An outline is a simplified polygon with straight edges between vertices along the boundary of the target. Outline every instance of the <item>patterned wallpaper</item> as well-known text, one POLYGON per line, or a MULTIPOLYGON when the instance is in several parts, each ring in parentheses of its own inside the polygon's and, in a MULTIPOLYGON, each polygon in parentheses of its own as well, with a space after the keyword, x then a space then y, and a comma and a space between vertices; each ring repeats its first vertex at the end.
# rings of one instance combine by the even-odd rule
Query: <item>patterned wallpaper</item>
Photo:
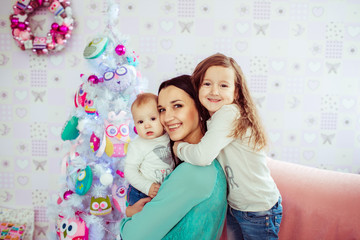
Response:
MULTIPOLYGON (((164 0, 152 1, 120 0, 116 27, 129 38, 130 43, 140 57, 142 75, 148 79, 150 91, 156 93, 160 82, 179 74, 190 73, 199 61, 211 54, 220 52, 234 57, 243 69, 267 130, 271 143, 268 154, 276 159, 345 172, 360 173, 360 2, 356 0, 301 0, 295 1, 273 0, 228 0, 224 1, 212 0, 164 0)), ((107 12, 104 1, 93 0, 71 1, 76 27, 64 51, 52 56, 37 56, 30 52, 21 51, 12 39, 8 18, 14 1, 2 1, 0 12, 0 168, 0 206, 11 207, 33 207, 35 211, 35 239, 46 239, 44 232, 50 228, 46 216, 46 202, 57 189, 60 159, 68 150, 60 140, 60 132, 73 106, 73 95, 80 83, 79 74, 91 73, 92 69, 82 57, 84 46, 96 34, 100 34, 104 28, 104 16, 107 12)), ((54 17, 45 9, 40 9, 32 17, 30 23, 36 34, 46 33, 54 17)))

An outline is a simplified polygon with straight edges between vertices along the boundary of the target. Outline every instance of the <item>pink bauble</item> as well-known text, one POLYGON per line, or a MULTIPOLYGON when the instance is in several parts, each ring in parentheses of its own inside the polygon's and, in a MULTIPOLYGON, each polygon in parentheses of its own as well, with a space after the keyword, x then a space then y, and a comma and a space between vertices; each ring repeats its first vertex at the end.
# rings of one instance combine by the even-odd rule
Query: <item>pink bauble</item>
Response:
POLYGON ((18 24, 18 28, 21 30, 25 30, 26 28, 26 27, 25 23, 21 22, 18 24))
POLYGON ((68 31, 68 27, 64 25, 61 25, 59 28, 60 33, 62 34, 66 34, 68 31))
POLYGON ((124 172, 120 171, 121 170, 116 170, 116 173, 122 178, 124 178, 125 177, 124 172))
POLYGON ((56 31, 59 27, 59 24, 57 23, 53 23, 51 26, 52 30, 56 31))
POLYGON ((63 198, 64 196, 65 201, 66 199, 67 201, 70 196, 71 195, 75 192, 71 191, 73 190, 69 190, 65 192, 63 198))
POLYGON ((88 78, 88 82, 92 83, 93 84, 98 84, 99 80, 97 76, 95 75, 90 75, 88 78))
POLYGON ((11 18, 11 23, 14 24, 18 24, 19 23, 19 19, 17 18, 11 18))
POLYGON ((120 54, 120 56, 125 54, 126 52, 126 47, 125 49, 124 45, 117 45, 115 49, 115 51, 119 56, 120 54))

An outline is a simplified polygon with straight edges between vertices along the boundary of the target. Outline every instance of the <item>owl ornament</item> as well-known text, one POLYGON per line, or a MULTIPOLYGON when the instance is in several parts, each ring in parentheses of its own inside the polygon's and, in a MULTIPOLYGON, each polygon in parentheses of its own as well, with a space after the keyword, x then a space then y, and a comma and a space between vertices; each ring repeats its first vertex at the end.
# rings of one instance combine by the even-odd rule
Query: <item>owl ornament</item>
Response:
POLYGON ((25 10, 29 4, 30 2, 30 0, 19 0, 16 5, 18 9, 23 10, 25 10))
POLYGON ((104 82, 108 89, 114 91, 118 92, 122 92, 128 88, 131 84, 133 82, 135 82, 136 78, 136 70, 134 66, 128 65, 126 64, 119 67, 118 67, 114 70, 109 71, 105 72, 103 76, 104 82))
POLYGON ((93 114, 97 113, 96 104, 95 105, 96 101, 95 102, 96 98, 97 97, 92 98, 88 96, 87 96, 84 103, 84 108, 85 112, 89 115, 95 115, 93 114))
POLYGON ((91 187, 93 179, 93 175, 90 166, 86 166, 86 168, 84 169, 82 169, 77 173, 75 187, 75 192, 80 195, 84 195, 88 192, 91 187))
POLYGON ((129 128, 128 124, 124 123, 119 125, 119 126, 113 124, 109 124, 106 120, 105 122, 106 126, 105 131, 105 153, 110 157, 123 157, 126 155, 127 151, 128 144, 130 141, 129 132, 129 128))
POLYGON ((47 48, 47 38, 45 37, 35 37, 33 41, 33 48, 37 50, 42 50, 47 48))
POLYGON ((61 216, 57 223, 57 234, 60 240, 88 240, 88 227, 87 227, 85 222, 81 217, 77 217, 66 219, 62 217, 61 216))
POLYGON ((85 84, 81 84, 78 91, 75 93, 74 100, 74 104, 76 108, 81 107, 79 106, 84 107, 85 105, 85 101, 87 93, 84 91, 83 86, 85 84))
POLYGON ((91 199, 90 208, 90 212, 92 215, 99 216, 107 215, 107 214, 111 213, 112 209, 112 207, 109 196, 105 197, 107 198, 101 197, 96 197, 98 198, 92 197, 91 199))
POLYGON ((123 185, 121 185, 117 186, 117 184, 113 184, 112 189, 113 204, 118 211, 124 214, 125 214, 127 199, 127 187, 123 185))
POLYGON ((59 2, 55 0, 56 1, 53 1, 49 8, 50 12, 54 13, 56 17, 57 16, 61 15, 66 12, 65 11, 64 7, 59 3, 61 2, 59 2))

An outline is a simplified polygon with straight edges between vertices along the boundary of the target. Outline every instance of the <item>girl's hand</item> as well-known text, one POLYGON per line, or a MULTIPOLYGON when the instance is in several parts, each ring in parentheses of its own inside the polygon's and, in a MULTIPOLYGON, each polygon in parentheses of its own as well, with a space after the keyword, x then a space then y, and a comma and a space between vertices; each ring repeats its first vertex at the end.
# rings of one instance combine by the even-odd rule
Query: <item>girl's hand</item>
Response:
POLYGON ((177 150, 178 144, 182 142, 183 141, 176 141, 175 143, 174 141, 173 150, 174 154, 177 158, 178 157, 177 154, 177 150))
POLYGON ((138 201, 131 206, 128 206, 126 209, 126 215, 127 217, 131 217, 135 214, 141 211, 145 205, 147 203, 151 201, 151 198, 149 197, 145 198, 143 198, 138 201))

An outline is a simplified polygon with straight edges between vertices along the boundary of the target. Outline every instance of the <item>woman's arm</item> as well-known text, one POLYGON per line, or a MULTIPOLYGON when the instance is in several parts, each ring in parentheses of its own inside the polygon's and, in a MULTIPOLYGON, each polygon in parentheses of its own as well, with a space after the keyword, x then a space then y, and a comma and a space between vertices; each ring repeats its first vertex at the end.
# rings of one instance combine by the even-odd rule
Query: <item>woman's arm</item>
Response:
POLYGON ((177 147, 177 156, 182 160, 186 162, 190 163, 194 165, 205 166, 210 164, 219 154, 221 150, 234 140, 232 137, 229 137, 233 129, 234 124, 234 120, 236 120, 239 115, 239 111, 235 105, 225 105, 220 109, 212 116, 211 120, 208 125, 208 129, 204 136, 198 144, 190 144, 181 142, 174 146, 177 147))
MULTIPOLYGON (((157 196, 143 206, 143 210, 135 214, 137 210, 131 209, 126 213, 133 216, 122 220, 120 228, 121 237, 125 240, 129 239, 133 240, 140 239, 161 239, 188 213, 192 208, 206 199, 211 195, 216 181, 217 174, 216 169, 212 166, 201 167, 183 163, 176 168, 162 184, 157 196)), ((138 210, 142 208, 141 203, 134 203, 138 205, 138 210)))
POLYGON ((146 203, 150 202, 152 198, 148 197, 147 198, 143 198, 139 200, 135 203, 132 205, 127 207, 126 210, 126 215, 127 217, 131 217, 135 214, 142 211, 142 210, 146 203))

